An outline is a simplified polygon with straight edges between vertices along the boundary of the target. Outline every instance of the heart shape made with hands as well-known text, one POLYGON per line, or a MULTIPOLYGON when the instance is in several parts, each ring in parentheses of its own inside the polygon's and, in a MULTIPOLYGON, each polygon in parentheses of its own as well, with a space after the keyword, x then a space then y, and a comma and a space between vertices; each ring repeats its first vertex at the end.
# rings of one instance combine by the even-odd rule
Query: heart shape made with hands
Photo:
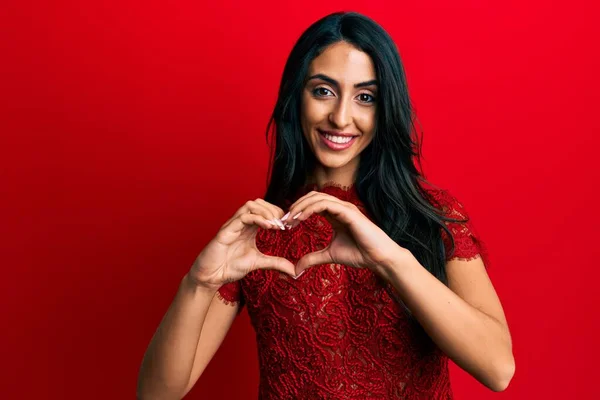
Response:
POLYGON ((255 242, 258 250, 265 255, 281 257, 285 258, 295 265, 305 255, 309 253, 319 251, 329 246, 333 238, 334 232, 333 228, 329 221, 324 217, 318 214, 313 214, 307 219, 301 222, 296 226, 290 229, 283 230, 277 229, 258 229, 255 242))
MULTIPOLYGON (((255 242, 258 250, 265 255, 285 258, 297 267, 300 260, 308 254, 318 252, 328 247, 336 236, 335 227, 337 223, 328 219, 327 213, 314 213, 308 218, 297 223, 294 227, 283 230, 277 229, 258 229, 255 242)), ((332 181, 324 184, 320 190, 315 184, 307 185, 299 189, 295 196, 285 202, 284 209, 288 211, 294 202, 312 191, 320 192, 353 204, 365 215, 369 217, 364 206, 360 200, 355 185, 345 186, 340 185, 332 181)))

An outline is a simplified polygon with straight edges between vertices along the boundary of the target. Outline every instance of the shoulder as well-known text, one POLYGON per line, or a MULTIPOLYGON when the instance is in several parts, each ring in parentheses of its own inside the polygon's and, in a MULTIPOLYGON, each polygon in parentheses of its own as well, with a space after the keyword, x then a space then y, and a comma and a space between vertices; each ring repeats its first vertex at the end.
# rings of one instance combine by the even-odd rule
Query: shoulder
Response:
POLYGON ((468 215, 466 209, 462 202, 448 190, 434 186, 428 186, 423 188, 426 196, 426 200, 439 211, 440 215, 449 218, 463 220, 468 220, 468 215))
POLYGON ((486 247, 479 234, 476 230, 475 225, 465 205, 453 194, 449 190, 432 186, 424 189, 426 193, 427 200, 438 210, 439 215, 443 217, 447 231, 442 229, 442 237, 446 250, 447 260, 456 259, 469 260, 481 257, 484 259, 486 265, 489 264, 489 260, 486 247))

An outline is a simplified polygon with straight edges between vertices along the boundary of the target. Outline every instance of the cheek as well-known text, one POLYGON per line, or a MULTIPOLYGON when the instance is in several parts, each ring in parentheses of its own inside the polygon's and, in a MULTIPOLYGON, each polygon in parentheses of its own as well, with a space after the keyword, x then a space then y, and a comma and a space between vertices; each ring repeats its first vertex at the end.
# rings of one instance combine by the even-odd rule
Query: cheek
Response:
POLYGON ((302 118, 304 122, 310 125, 314 124, 319 123, 328 116, 328 110, 326 102, 316 100, 309 96, 305 96, 303 100, 303 108, 302 106, 303 114, 302 118))
POLYGON ((357 126, 362 133, 366 136, 372 137, 375 130, 376 124, 376 113, 374 109, 369 109, 361 112, 359 117, 356 121, 357 126))

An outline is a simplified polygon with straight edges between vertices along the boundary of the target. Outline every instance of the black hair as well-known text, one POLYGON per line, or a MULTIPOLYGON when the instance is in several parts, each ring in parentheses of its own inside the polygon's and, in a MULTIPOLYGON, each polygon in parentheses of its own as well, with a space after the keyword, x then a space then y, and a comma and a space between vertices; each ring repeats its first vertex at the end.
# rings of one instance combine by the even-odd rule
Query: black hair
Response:
POLYGON ((355 186, 359 198, 378 226, 382 229, 399 245, 409 250, 422 265, 443 283, 447 284, 445 265, 446 256, 440 229, 445 230, 452 241, 452 252, 454 248, 454 239, 444 221, 460 221, 446 217, 435 205, 423 185, 428 183, 421 172, 421 143, 415 129, 415 117, 409 95, 403 66, 396 46, 389 34, 377 23, 368 17, 355 12, 337 12, 322 18, 311 25, 300 37, 294 46, 286 62, 281 80, 277 101, 266 131, 267 141, 271 147, 268 178, 265 200, 280 206, 306 184, 317 162, 302 132, 300 120, 302 93, 310 63, 329 46, 341 41, 346 42, 369 55, 374 63, 378 82, 377 117, 375 133, 371 142, 361 153, 355 186))

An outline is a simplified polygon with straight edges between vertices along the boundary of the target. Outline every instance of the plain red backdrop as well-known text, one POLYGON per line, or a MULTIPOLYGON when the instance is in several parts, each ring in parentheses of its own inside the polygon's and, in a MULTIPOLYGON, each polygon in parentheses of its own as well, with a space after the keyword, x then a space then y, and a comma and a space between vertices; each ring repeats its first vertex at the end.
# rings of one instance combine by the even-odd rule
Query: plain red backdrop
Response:
MULTIPOLYGON (((149 341, 194 258, 242 202, 263 195, 268 153, 263 134, 275 100, 284 62, 297 37, 315 20, 336 10, 357 10, 379 21, 396 41, 405 65, 411 94, 424 132, 424 171, 430 180, 449 189, 464 203, 490 250, 493 264, 490 273, 501 298, 512 330, 517 373, 507 391, 495 395, 453 364, 452 376, 456 399, 592 398, 598 370, 598 213, 597 209, 599 109, 598 15, 590 2, 507 1, 490 3, 462 0, 457 1, 401 2, 313 1, 276 3, 115 1, 108 3, 17 1, 2 4, 0 50, 0 129, 2 306, 0 397, 4 399, 134 399, 138 368, 149 341)), ((254 334, 245 311, 235 323, 226 340, 188 398, 252 399, 257 396, 258 372, 254 334)))

